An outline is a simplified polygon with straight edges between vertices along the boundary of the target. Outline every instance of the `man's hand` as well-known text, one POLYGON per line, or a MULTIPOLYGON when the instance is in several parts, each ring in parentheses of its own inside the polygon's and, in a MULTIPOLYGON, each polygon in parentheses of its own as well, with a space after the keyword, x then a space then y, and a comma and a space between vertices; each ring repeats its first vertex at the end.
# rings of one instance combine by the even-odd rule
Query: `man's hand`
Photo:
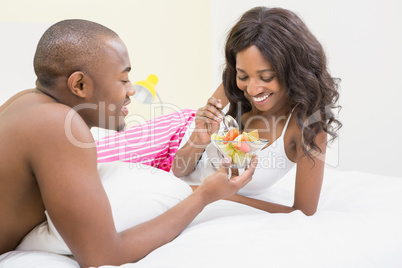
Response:
POLYGON ((219 170, 206 178, 203 181, 198 187, 191 187, 194 189, 194 193, 200 193, 203 197, 207 205, 208 204, 220 199, 224 199, 236 193, 243 187, 251 180, 258 162, 257 156, 253 156, 250 164, 247 170, 246 170, 239 176, 233 176, 229 178, 229 173, 228 171, 230 167, 231 161, 230 157, 225 157, 221 162, 219 170))

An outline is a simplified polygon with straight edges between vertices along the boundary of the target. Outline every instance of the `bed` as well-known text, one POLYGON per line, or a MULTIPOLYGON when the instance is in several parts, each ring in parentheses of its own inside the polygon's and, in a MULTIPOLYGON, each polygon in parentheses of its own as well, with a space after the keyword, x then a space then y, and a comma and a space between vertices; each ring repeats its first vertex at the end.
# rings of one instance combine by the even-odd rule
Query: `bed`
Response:
MULTIPOLYGON (((155 250, 139 262, 121 265, 125 268, 148 267, 187 267, 366 267, 402 267, 402 178, 371 174, 355 171, 343 171, 327 168, 318 210, 314 216, 307 217, 299 211, 288 214, 271 214, 246 206, 222 200, 209 205, 199 215, 175 240, 155 250)), ((74 259, 66 255, 46 252, 41 250, 24 250, 20 249, 0 255, 0 268, 26 267, 49 267, 67 268, 79 267, 74 259)), ((286 204, 292 205, 295 168, 260 198, 286 204)), ((163 176, 175 181, 167 172, 148 167, 147 173, 157 174, 164 172, 163 176)), ((174 188, 182 188, 181 181, 177 184, 174 188)), ((111 165, 130 165, 129 163, 117 163, 111 165)), ((129 172, 138 172, 131 166, 129 172)), ((116 176, 113 170, 109 177, 116 176)), ((117 266, 101 266, 104 268, 117 266)))

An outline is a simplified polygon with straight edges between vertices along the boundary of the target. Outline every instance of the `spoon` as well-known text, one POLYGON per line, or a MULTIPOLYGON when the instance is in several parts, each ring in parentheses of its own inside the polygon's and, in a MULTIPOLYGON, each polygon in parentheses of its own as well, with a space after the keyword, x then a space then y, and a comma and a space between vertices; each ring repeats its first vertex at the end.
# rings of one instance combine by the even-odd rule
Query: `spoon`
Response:
POLYGON ((237 128, 238 129, 239 127, 236 121, 232 116, 228 115, 224 116, 226 115, 221 111, 220 111, 224 117, 223 118, 223 123, 225 127, 224 132, 228 132, 229 130, 233 128, 237 128))

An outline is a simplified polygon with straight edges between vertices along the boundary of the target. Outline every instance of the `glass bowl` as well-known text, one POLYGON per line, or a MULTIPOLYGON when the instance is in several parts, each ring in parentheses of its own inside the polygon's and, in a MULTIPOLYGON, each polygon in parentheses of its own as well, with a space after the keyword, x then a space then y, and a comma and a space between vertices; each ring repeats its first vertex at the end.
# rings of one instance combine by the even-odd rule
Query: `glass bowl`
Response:
POLYGON ((248 140, 248 141, 241 140, 225 141, 221 138, 227 135, 222 131, 220 131, 211 135, 211 143, 224 155, 228 155, 232 160, 231 168, 245 168, 249 166, 251 158, 254 155, 266 146, 269 140, 263 139, 256 139, 252 141, 248 140))

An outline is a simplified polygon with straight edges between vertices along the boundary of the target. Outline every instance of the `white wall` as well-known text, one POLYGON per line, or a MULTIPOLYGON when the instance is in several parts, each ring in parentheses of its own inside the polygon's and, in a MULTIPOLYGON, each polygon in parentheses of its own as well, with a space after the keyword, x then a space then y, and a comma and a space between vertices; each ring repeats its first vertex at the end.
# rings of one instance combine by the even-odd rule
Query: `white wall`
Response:
MULTIPOLYGON (((339 140, 329 152, 328 166, 343 169, 353 169, 402 177, 401 158, 402 116, 399 101, 402 97, 402 86, 400 79, 402 56, 402 10, 400 1, 394 0, 373 1, 365 0, 314 1, 310 0, 267 1, 255 0, 151 0, 147 1, 137 0, 75 0, 63 1, 41 0, 34 1, 18 0, 0 0, 0 93, 0 104, 8 97, 22 89, 34 86, 34 76, 32 68, 32 60, 37 41, 42 33, 50 24, 65 18, 86 18, 102 23, 117 31, 127 44, 134 69, 131 77, 133 81, 142 79, 152 72, 160 76, 158 89, 164 102, 179 108, 197 108, 203 105, 216 87, 220 84, 223 59, 223 47, 225 34, 239 16, 250 8, 259 5, 279 6, 293 10, 301 16, 326 49, 329 59, 329 66, 333 75, 342 79, 340 103, 343 107, 340 118, 344 125, 341 131, 339 140)), ((130 114, 145 119, 150 117, 149 107, 133 101, 130 107, 130 114)))
MULTIPOLYGON (((342 78, 340 103, 343 107, 339 117, 344 125, 340 132, 340 139, 329 152, 328 166, 346 170, 358 170, 397 176, 402 176, 402 146, 400 140, 402 136, 402 112, 400 103, 402 99, 401 67, 402 59, 402 2, 394 0, 342 0, 338 1, 290 0, 286 1, 274 0, 269 1, 255 0, 211 0, 213 70, 220 70, 224 59, 223 54, 224 39, 227 31, 239 16, 252 7, 261 5, 266 6, 287 8, 299 14, 312 31, 325 47, 329 60, 329 67, 333 76, 342 78)), ((221 72, 214 72, 213 77, 214 87, 221 82, 221 72)))
MULTIPOLYGON (((29 1, 25 0, 0 0, 0 32, 1 36, 0 49, 0 103, 4 102, 8 97, 25 88, 34 87, 35 77, 33 71, 32 62, 37 42, 46 28, 52 24, 63 19, 72 18, 86 19, 98 22, 116 31, 126 44, 131 58, 132 70, 130 77, 133 82, 145 79, 149 74, 154 73, 159 77, 157 89, 163 101, 167 106, 164 113, 168 113, 176 109, 199 107, 204 104, 210 93, 211 83, 210 10, 210 2, 203 0, 113 0, 66 0, 62 1, 44 0, 29 1)), ((130 113, 128 119, 128 124, 136 124, 151 118, 154 113, 150 105, 141 104, 133 100, 129 107, 130 113)), ((154 114, 161 113, 159 109, 154 114)))
POLYGON ((2 41, 0 45, 0 104, 16 93, 22 90, 34 87, 35 79, 35 75, 33 71, 33 57, 36 47, 36 45, 42 34, 49 26, 49 24, 43 23, 35 23, 5 22, 0 22, 0 35, 2 41))

